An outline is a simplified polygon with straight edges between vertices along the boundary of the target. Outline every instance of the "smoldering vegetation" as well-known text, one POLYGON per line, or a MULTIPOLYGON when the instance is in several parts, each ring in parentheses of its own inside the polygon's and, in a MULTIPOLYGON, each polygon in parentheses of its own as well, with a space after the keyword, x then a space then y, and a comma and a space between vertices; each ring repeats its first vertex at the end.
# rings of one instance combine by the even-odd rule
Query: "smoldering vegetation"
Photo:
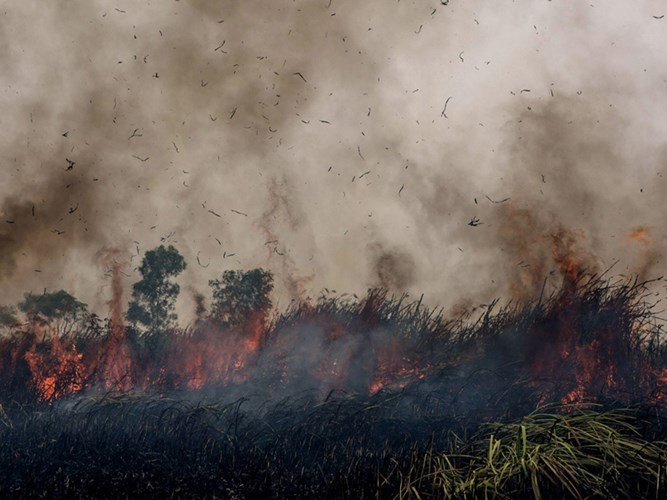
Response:
MULTIPOLYGON (((13 497, 263 497, 658 498, 664 494, 666 359, 660 303, 664 226, 664 21, 651 2, 599 6, 522 0, 501 6, 476 2, 230 1, 128 2, 67 2, 66 6, 27 0, 2 9, 0 95, 3 133, 0 139, 0 304, 23 302, 25 317, 1 306, 0 367, 0 494, 13 497), (145 248, 177 244, 190 264, 180 279, 187 291, 175 305, 183 326, 170 320, 173 310, 151 316, 150 303, 137 296, 128 327, 121 295, 136 283, 145 248), (275 275, 274 310, 262 302, 231 301, 215 313, 205 295, 206 281, 228 269, 261 266, 275 275), (58 288, 72 290, 91 306, 84 305, 58 288), (111 296, 109 319, 101 317, 111 296)), ((240 278, 239 298, 248 291, 240 278)))
POLYGON ((647 282, 607 279, 581 271, 572 280, 566 272, 560 292, 504 308, 492 303, 481 316, 450 319, 420 303, 373 289, 362 299, 325 294, 316 302, 294 305, 270 322, 245 321, 230 329, 210 318, 186 331, 124 331, 124 357, 98 355, 104 351, 119 352, 115 330, 71 329, 67 335, 37 339, 24 331, 5 339, 2 345, 1 486, 3 493, 21 497, 143 496, 269 498, 322 496, 326 498, 398 497, 474 498, 484 496, 527 498, 660 496, 664 478, 667 431, 664 424, 667 389, 667 346, 647 282))

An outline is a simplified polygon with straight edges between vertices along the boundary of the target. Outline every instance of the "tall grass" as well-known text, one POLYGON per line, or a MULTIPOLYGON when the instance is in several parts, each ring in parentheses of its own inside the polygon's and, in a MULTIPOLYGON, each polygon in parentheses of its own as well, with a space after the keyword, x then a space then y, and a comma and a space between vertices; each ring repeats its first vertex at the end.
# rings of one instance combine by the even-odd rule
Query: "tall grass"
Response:
POLYGON ((470 499, 477 498, 533 498, 537 500, 544 498, 664 498, 667 460, 667 443, 663 441, 649 441, 640 434, 635 415, 629 410, 610 410, 550 407, 541 409, 513 422, 486 424, 472 439, 460 441, 454 450, 424 456, 420 474, 412 471, 402 479, 400 498, 424 497, 430 495, 441 497, 470 499))
MULTIPOLYGON (((214 380, 199 391, 188 391, 183 373, 169 364, 204 345, 211 362, 243 335, 242 331, 219 331, 204 322, 184 332, 124 332, 132 362, 131 380, 158 380, 153 386, 125 393, 107 392, 93 380, 84 382, 85 390, 54 401, 36 401, 24 355, 30 349, 49 354, 49 341, 16 331, 0 342, 0 497, 103 498, 461 498, 535 499, 566 498, 665 498, 667 380, 660 379, 667 365, 664 335, 645 284, 630 281, 610 282, 591 276, 551 295, 525 304, 489 305, 479 317, 447 319, 441 310, 373 289, 362 299, 324 296, 312 304, 296 304, 272 320, 242 380, 214 380), (392 362, 404 372, 372 392, 367 388, 392 362), (332 376, 325 392, 318 379, 323 363, 330 369, 336 360, 351 369, 332 376), (576 390, 579 404, 557 405, 576 390), (320 349, 295 356, 304 345, 320 349)), ((81 336, 74 330, 68 337, 82 357, 99 356, 107 339, 103 332, 82 330, 81 336)))

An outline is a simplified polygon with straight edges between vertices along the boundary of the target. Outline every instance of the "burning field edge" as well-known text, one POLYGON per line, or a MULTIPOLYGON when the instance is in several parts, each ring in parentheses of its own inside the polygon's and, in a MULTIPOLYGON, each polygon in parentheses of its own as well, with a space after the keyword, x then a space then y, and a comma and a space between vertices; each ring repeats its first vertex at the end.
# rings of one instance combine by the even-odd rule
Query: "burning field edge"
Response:
POLYGON ((79 323, 55 332, 35 322, 15 328, 0 339, 1 410, 0 415, 0 495, 21 498, 148 497, 209 498, 661 498, 665 495, 667 360, 663 328, 650 283, 579 273, 564 273, 562 286, 550 295, 504 307, 489 303, 482 314, 452 319, 405 296, 394 297, 382 290, 370 290, 363 298, 323 295, 316 302, 295 304, 270 320, 263 305, 234 321, 205 316, 188 329, 140 330, 109 321, 103 327, 79 323))

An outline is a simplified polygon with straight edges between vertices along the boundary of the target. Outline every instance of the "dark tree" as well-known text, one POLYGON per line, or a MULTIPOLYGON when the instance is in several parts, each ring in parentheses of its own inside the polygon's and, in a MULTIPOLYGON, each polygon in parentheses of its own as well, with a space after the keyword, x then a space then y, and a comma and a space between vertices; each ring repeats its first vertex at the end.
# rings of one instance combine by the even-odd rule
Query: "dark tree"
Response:
POLYGON ((56 292, 46 293, 39 295, 28 293, 24 295, 24 300, 18 304, 18 308, 25 313, 28 318, 31 322, 41 322, 54 325, 61 334, 65 334, 69 332, 74 324, 83 317, 87 309, 86 305, 64 290, 60 290, 56 292))
POLYGON ((242 325, 259 314, 263 318, 272 306, 270 294, 273 289, 273 274, 260 268, 247 271, 233 271, 229 270, 224 272, 221 280, 209 280, 209 285, 213 290, 212 314, 218 320, 228 325, 242 325))
POLYGON ((16 321, 16 317, 14 308, 7 306, 0 306, 0 327, 7 327, 13 325, 16 321))
POLYGON ((129 304, 127 315, 128 320, 133 323, 138 323, 153 331, 166 330, 178 317, 173 311, 176 300, 180 291, 180 286, 169 279, 181 273, 186 267, 185 261, 176 248, 171 245, 167 247, 160 245, 156 249, 146 252, 139 270, 142 276, 141 280, 133 285, 132 300, 129 304))

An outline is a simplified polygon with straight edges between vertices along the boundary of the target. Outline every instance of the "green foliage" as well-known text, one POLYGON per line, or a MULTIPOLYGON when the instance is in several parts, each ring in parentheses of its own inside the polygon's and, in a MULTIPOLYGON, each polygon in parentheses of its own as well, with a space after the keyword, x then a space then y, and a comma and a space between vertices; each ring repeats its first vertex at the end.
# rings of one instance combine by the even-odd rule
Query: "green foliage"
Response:
POLYGON ((16 311, 12 307, 0 305, 0 327, 10 326, 16 322, 16 317, 15 315, 16 311))
POLYGON ((129 304, 127 315, 128 320, 133 323, 138 323, 154 331, 166 328, 177 319, 177 315, 173 312, 175 302, 180 291, 180 286, 169 279, 181 273, 186 267, 185 261, 177 249, 171 245, 167 247, 160 245, 156 249, 146 252, 139 270, 143 278, 133 285, 132 295, 133 299, 129 304))
POLYGON ((19 309, 26 314, 31 321, 38 320, 49 322, 53 320, 66 319, 74 319, 80 317, 88 307, 63 289, 56 292, 39 294, 25 293, 23 301, 18 304, 19 309))
POLYGON ((576 498, 634 498, 659 497, 660 485, 664 471, 667 443, 645 440, 639 432, 637 419, 627 410, 602 411, 573 407, 552 408, 563 413, 537 411, 516 422, 489 424, 469 442, 460 442, 457 451, 425 457, 420 467, 425 473, 403 478, 402 491, 404 497, 420 496, 419 489, 433 487, 446 498, 532 498, 536 499, 561 497, 576 498))
POLYGON ((229 325, 238 325, 243 323, 254 313, 264 314, 273 306, 269 295, 273 289, 273 274, 260 268, 247 271, 233 271, 229 270, 224 272, 221 280, 210 280, 209 285, 213 290, 213 296, 212 313, 215 318, 229 325))

